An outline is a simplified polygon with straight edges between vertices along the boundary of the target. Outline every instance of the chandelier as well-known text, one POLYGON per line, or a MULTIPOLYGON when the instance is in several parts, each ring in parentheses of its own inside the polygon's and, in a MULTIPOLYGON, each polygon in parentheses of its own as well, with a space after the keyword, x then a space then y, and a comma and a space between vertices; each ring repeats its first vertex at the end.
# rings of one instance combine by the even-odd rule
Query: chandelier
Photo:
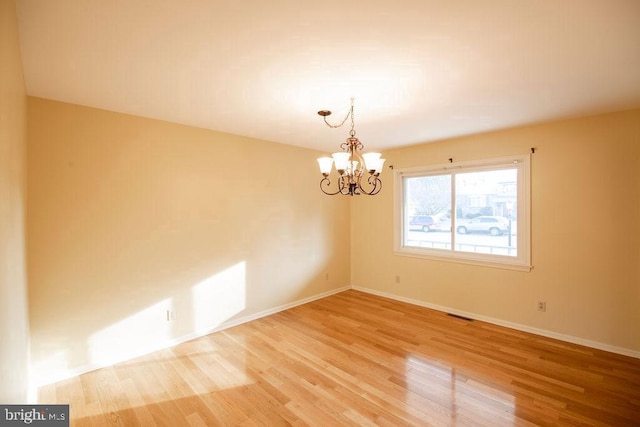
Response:
POLYGON ((354 121, 354 99, 351 97, 351 108, 341 123, 337 125, 330 124, 327 120, 327 116, 331 115, 331 111, 325 110, 317 111, 323 118, 326 125, 332 128, 338 128, 344 125, 347 119, 351 118, 351 128, 348 139, 339 146, 343 151, 334 153, 329 157, 317 158, 323 178, 320 182, 320 188, 326 195, 335 195, 340 194, 353 196, 362 194, 375 195, 379 193, 382 187, 382 182, 379 178, 385 159, 380 158, 382 154, 373 152, 360 154, 364 147, 356 136, 354 121), (330 175, 334 164, 338 175, 336 188, 330 190, 331 184, 330 175))

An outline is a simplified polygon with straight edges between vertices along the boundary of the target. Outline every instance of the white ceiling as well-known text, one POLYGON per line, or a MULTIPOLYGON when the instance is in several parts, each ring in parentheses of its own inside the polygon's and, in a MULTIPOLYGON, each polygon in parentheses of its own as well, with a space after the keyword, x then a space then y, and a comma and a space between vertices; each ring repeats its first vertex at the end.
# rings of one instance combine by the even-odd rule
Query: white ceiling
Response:
POLYGON ((320 109, 334 110, 331 122, 341 121, 349 106, 350 98, 355 97, 356 131, 366 149, 395 147, 507 127, 630 108, 640 106, 640 0, 397 0, 339 1, 271 0, 16 0, 27 94, 332 152, 347 135, 348 129, 328 129, 316 113, 320 109))

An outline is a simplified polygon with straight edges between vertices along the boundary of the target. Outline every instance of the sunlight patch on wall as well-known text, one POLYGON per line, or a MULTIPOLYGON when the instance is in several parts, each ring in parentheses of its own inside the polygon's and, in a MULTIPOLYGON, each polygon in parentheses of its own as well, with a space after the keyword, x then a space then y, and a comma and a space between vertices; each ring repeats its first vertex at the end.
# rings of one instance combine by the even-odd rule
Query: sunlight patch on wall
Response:
POLYGON ((165 347, 167 342, 171 339, 171 332, 172 324, 167 321, 167 312, 173 310, 173 302, 171 298, 167 298, 116 323, 91 335, 88 341, 89 360, 92 365, 105 366, 133 358, 165 347))
POLYGON ((64 350, 59 350, 48 353, 47 357, 43 358, 38 361, 33 363, 31 367, 31 389, 34 390, 43 385, 52 383, 68 377, 72 376, 73 372, 69 368, 68 351, 64 350))
POLYGON ((192 289, 192 299, 194 330, 201 332, 211 331, 235 315, 243 311, 246 307, 246 262, 242 261, 218 273, 195 285, 192 289))

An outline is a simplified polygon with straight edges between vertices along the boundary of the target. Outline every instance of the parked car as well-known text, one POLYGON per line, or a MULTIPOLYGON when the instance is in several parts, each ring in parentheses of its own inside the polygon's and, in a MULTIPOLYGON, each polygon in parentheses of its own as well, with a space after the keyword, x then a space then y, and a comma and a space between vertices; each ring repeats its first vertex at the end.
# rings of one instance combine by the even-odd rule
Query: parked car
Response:
POLYGON ((441 225, 442 222, 448 222, 448 230, 450 230, 450 221, 447 216, 443 212, 438 214, 430 215, 425 215, 411 216, 409 219, 409 230, 421 230, 426 232, 431 231, 438 230, 438 231, 442 230, 441 225))
POLYGON ((430 231, 452 232, 452 228, 451 219, 448 217, 443 217, 435 223, 434 224, 430 226, 430 231))
POLYGON ((436 218, 431 215, 420 215, 416 216, 411 216, 409 219, 409 230, 421 230, 425 232, 429 231, 431 226, 433 226, 436 222, 436 218))
POLYGON ((478 216, 462 224, 457 225, 456 230, 459 234, 465 234, 474 232, 489 233, 493 236, 498 236, 509 231, 509 222, 506 218, 493 216, 478 216))

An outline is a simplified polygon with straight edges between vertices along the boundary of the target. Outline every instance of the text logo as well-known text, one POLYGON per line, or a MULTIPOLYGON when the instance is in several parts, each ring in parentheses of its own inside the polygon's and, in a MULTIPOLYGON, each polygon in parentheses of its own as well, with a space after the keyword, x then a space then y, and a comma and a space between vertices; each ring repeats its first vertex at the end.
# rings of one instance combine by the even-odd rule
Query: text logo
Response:
POLYGON ((31 425, 39 427, 69 427, 69 405, 0 405, 0 427, 30 426, 31 425))

